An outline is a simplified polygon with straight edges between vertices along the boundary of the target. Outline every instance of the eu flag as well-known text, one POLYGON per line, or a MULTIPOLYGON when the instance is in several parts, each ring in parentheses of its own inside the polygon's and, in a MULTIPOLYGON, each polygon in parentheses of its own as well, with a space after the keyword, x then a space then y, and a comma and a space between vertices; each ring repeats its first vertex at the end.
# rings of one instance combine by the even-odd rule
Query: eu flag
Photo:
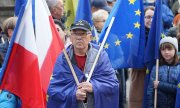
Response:
POLYGON ((152 65, 149 65, 149 63, 155 62, 156 59, 159 59, 159 43, 161 38, 165 36, 163 32, 163 28, 162 24, 163 26, 162 19, 162 0, 157 0, 156 3, 155 11, 154 14, 152 23, 150 31, 148 36, 147 47, 146 45, 145 55, 144 60, 145 58, 145 63, 147 63, 148 64, 148 68, 151 69, 152 67, 152 65))
POLYGON ((78 4, 78 8, 77 8, 75 21, 84 20, 85 20, 91 25, 92 29, 92 33, 93 37, 92 42, 95 43, 97 42, 95 41, 97 41, 95 37, 94 26, 92 19, 92 15, 91 10, 90 0, 79 0, 78 4))
POLYGON ((107 52, 113 67, 114 68, 116 69, 121 68, 140 68, 144 67, 143 59, 144 55, 145 42, 144 21, 143 1, 141 0, 117 0, 117 1, 110 14, 100 35, 99 43, 100 42, 101 43, 102 42, 108 26, 112 17, 116 17, 113 23, 109 33, 105 44, 104 47, 107 52))
POLYGON ((150 72, 152 68, 155 64, 156 63, 156 59, 159 59, 159 43, 161 38, 165 36, 163 32, 162 14, 162 0, 157 0, 156 3, 155 10, 152 22, 150 31, 148 37, 147 45, 145 51, 145 55, 144 60, 146 64, 148 69, 147 72, 146 79, 145 77, 144 93, 143 108, 146 107, 146 99, 147 89, 149 81, 150 76, 150 72))

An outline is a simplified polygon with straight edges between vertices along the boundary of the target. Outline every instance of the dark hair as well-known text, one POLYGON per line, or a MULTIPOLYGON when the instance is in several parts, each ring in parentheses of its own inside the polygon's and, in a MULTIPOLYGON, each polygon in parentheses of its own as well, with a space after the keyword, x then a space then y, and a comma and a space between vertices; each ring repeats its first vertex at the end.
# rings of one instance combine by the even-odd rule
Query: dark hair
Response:
POLYGON ((0 52, 0 66, 1 68, 4 61, 4 57, 2 52, 0 52))
POLYGON ((155 11, 155 7, 153 6, 147 6, 144 10, 144 12, 145 14, 147 10, 150 10, 155 11))
POLYGON ((162 56, 161 51, 161 50, 166 49, 166 48, 172 50, 170 49, 175 49, 175 53, 174 58, 172 63, 168 65, 175 65, 180 62, 179 61, 179 60, 176 48, 170 43, 166 43, 168 42, 161 44, 160 49, 160 60, 159 64, 162 65, 167 64, 167 63, 162 56))
POLYGON ((65 27, 62 22, 56 19, 54 19, 54 23, 60 26, 60 27, 64 32, 65 28, 65 27))

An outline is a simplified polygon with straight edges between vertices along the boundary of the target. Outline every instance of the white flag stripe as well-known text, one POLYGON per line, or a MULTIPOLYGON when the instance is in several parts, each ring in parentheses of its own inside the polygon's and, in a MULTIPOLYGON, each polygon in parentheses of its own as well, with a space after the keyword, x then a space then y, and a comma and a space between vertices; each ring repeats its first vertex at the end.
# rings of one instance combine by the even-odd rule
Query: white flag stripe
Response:
POLYGON ((19 44, 27 50, 37 55, 37 51, 35 43, 35 39, 33 26, 32 15, 32 5, 31 0, 28 0, 25 11, 24 12, 24 16, 23 14, 22 19, 21 21, 18 29, 19 29, 16 36, 15 43, 19 44), (26 36, 26 39, 23 37, 26 36), (32 41, 29 41, 30 40, 32 41))
POLYGON ((46 9, 45 6, 41 0, 35 0, 36 7, 34 8, 36 9, 35 14, 35 21, 36 25, 35 23, 36 35, 36 43, 38 51, 38 57, 39 67, 41 70, 41 67, 43 63, 46 56, 48 50, 51 44, 52 40, 52 35, 51 28, 49 20, 49 17, 46 9), (42 17, 37 17, 37 16, 41 16, 42 17), (38 8, 40 9, 37 9, 38 8))
POLYGON ((47 12, 48 16, 51 16, 51 14, 49 10, 48 6, 45 0, 42 0, 45 8, 47 12))

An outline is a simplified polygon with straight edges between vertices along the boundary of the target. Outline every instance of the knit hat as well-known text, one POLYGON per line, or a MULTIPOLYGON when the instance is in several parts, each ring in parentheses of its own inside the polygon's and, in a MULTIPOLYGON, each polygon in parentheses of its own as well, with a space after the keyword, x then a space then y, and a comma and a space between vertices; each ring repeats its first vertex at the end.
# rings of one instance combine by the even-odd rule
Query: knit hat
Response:
POLYGON ((165 37, 161 39, 160 42, 160 47, 161 45, 161 44, 165 43, 168 42, 166 43, 171 43, 175 48, 178 53, 178 42, 176 38, 169 37, 165 37))

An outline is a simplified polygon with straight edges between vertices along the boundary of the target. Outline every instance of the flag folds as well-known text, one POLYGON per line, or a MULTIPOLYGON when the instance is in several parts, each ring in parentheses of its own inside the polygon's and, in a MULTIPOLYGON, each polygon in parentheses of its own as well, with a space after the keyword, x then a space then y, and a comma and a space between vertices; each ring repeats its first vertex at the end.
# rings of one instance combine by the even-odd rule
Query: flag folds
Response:
POLYGON ((110 14, 107 20, 100 36, 99 42, 101 43, 105 35, 108 26, 112 17, 116 17, 110 31, 108 37, 104 46, 107 52, 113 67, 114 68, 116 69, 121 68, 128 68, 132 67, 135 68, 139 68, 144 67, 143 59, 144 55, 145 39, 144 22, 143 5, 143 1, 141 0, 118 0, 115 5, 110 14))
POLYGON ((156 63, 156 59, 159 59, 159 44, 161 37, 165 36, 163 32, 162 19, 162 10, 161 8, 162 4, 162 0, 157 0, 156 3, 155 10, 151 26, 148 37, 148 39, 145 52, 144 61, 148 69, 147 72, 146 79, 145 77, 144 93, 143 108, 145 108, 147 104, 146 105, 147 89, 150 77, 150 72, 152 68, 156 63))
POLYGON ((22 103, 22 108, 45 108, 46 101, 45 103, 47 89, 50 79, 51 74, 57 57, 61 52, 64 46, 55 27, 53 20, 48 10, 46 2, 42 0, 28 0, 25 6, 20 11, 17 23, 8 51, 5 62, 3 66, 4 75, 1 86, 2 89, 5 89, 15 94, 21 99, 22 103), (34 5, 31 4, 34 3, 34 5))
POLYGON ((18 16, 22 7, 26 5, 27 0, 15 0, 15 16, 18 16))
POLYGON ((65 24, 68 29, 69 29, 71 25, 74 21, 75 20, 76 12, 78 4, 78 0, 65 0, 65 11, 66 15, 64 15, 68 18, 67 19, 65 24))
MULTIPOLYGON (((162 0, 158 0, 157 2, 156 0, 156 5, 154 14, 152 23, 150 31, 148 37, 147 45, 146 47, 144 60, 147 64, 154 61, 155 64, 155 60, 158 59, 159 59, 159 43, 161 38, 165 36, 163 32, 163 28, 162 24, 163 26, 162 19, 162 7, 161 9, 162 4, 162 0)), ((148 66, 151 70, 152 66, 153 65, 149 65, 151 66, 148 66)))
POLYGON ((95 36, 94 25, 92 19, 91 7, 90 0, 79 0, 77 9, 76 14, 76 16, 75 21, 84 20, 85 20, 90 24, 92 29, 92 33, 93 37, 91 42, 96 43, 96 41, 97 41, 95 36))

